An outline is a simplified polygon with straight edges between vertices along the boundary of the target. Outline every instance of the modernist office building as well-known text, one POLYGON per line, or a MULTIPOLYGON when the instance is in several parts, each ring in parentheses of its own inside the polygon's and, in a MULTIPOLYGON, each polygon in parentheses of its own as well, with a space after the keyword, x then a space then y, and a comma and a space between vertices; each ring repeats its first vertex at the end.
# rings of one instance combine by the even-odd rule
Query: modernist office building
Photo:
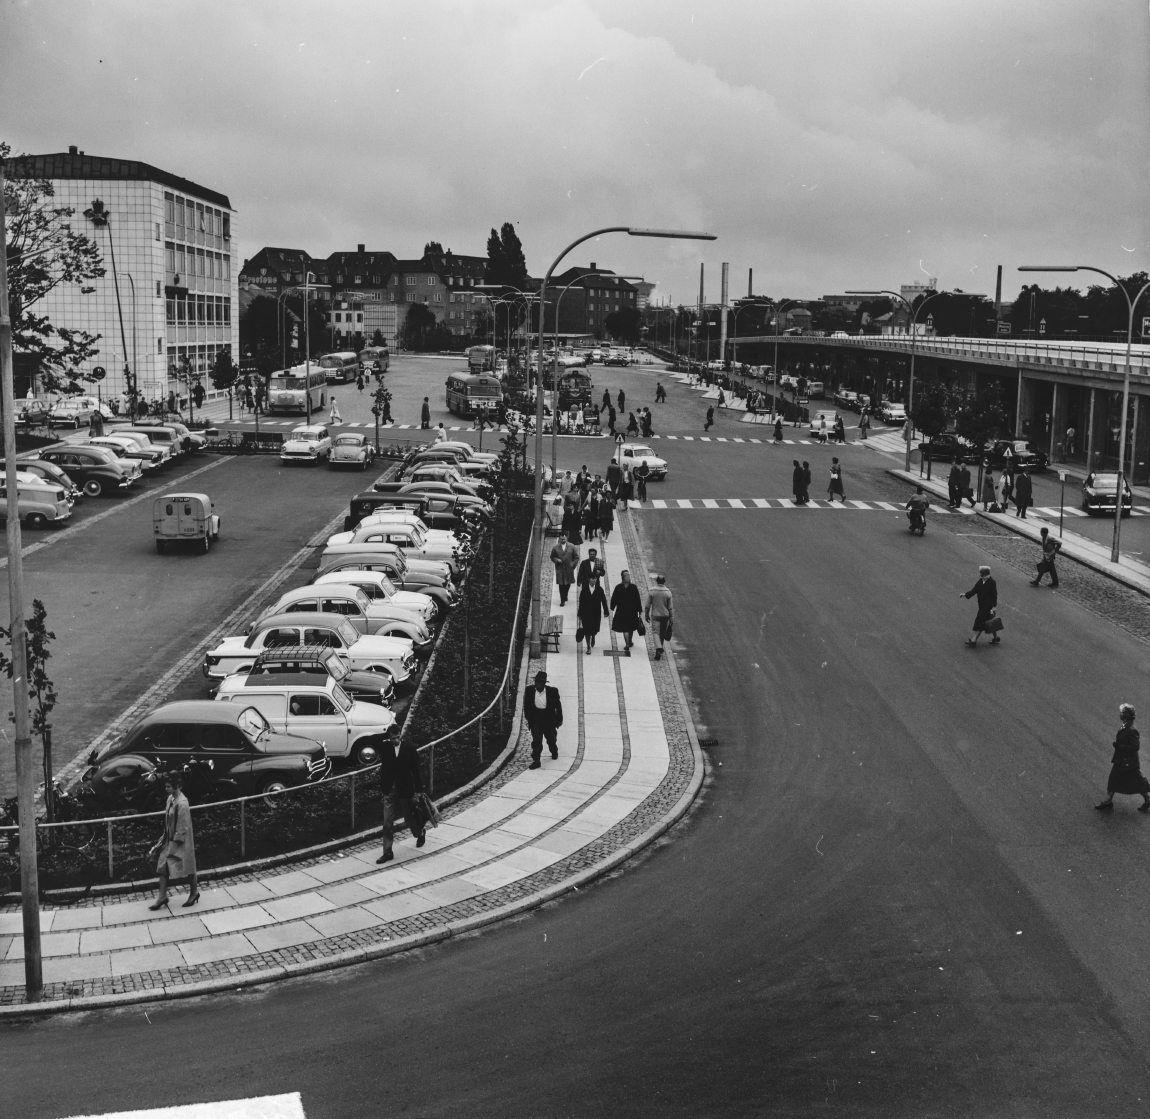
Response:
POLYGON ((186 364, 191 371, 205 376, 222 348, 238 356, 238 269, 233 267, 233 209, 226 195, 139 161, 88 155, 73 146, 67 152, 18 157, 6 167, 11 177, 49 179, 55 191, 54 204, 73 207, 72 228, 92 236, 103 257, 107 275, 90 283, 95 290, 85 295, 78 284, 58 287, 37 307, 54 325, 87 330, 100 335, 100 353, 92 363, 108 372, 100 392, 114 397, 126 390, 125 363, 136 373, 140 395, 149 401, 166 397, 169 389, 186 390, 175 374, 186 364), (94 228, 84 214, 98 198, 110 216, 107 228, 94 228), (121 337, 109 239, 113 242, 124 330, 121 337))

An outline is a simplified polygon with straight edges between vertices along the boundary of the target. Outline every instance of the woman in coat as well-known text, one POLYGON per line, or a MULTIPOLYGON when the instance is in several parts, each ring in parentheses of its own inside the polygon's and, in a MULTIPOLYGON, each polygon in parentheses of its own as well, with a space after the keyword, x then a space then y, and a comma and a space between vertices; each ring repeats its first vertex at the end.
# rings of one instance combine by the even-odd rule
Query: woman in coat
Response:
MULTIPOLYGON (((989 566, 984 565, 979 567, 979 579, 971 589, 960 596, 969 599, 976 596, 978 608, 972 627, 972 636, 966 642, 967 646, 976 646, 979 636, 986 631, 986 625, 994 615, 997 607, 997 585, 991 575, 989 566)), ((1000 644, 1000 635, 996 632, 992 635, 991 644, 1000 644)))
POLYGON ((640 628, 641 622, 642 603, 638 588, 631 581, 628 570, 621 572, 621 582, 614 588, 610 601, 610 608, 613 613, 612 630, 623 635, 625 656, 630 656, 635 631, 640 628))
POLYGON ((599 533, 602 540, 606 543, 614 526, 614 502, 610 495, 605 494, 598 506, 599 524, 599 533))
POLYGON ((157 870, 159 881, 159 896, 148 908, 153 911, 167 907, 169 880, 187 878, 189 882, 189 895, 182 907, 190 907, 198 902, 200 895, 198 885, 190 807, 182 791, 182 776, 178 773, 169 773, 164 780, 165 789, 168 794, 164 817, 164 833, 148 852, 157 858, 157 870))
POLYGON ((1142 795, 1143 801, 1137 811, 1150 813, 1150 783, 1141 772, 1139 761, 1140 738, 1138 730, 1134 728, 1135 710, 1132 705, 1124 703, 1119 706, 1120 724, 1113 746, 1112 763, 1107 785, 1107 798, 1095 806, 1099 810, 1113 809, 1114 793, 1142 795))
POLYGON ((838 458, 834 457, 830 468, 827 495, 832 504, 836 495, 845 503, 845 494, 842 476, 842 469, 838 458))
POLYGON ((633 469, 629 463, 623 466, 622 477, 619 488, 618 496, 621 507, 624 509, 628 508, 628 502, 633 499, 634 495, 633 469))
POLYGON ((602 618, 609 613, 608 603, 602 587, 597 577, 592 577, 580 590, 577 610, 579 622, 579 627, 582 631, 585 644, 585 652, 590 653, 595 644, 595 640, 601 626, 602 618))
POLYGON ((600 513, 599 511, 600 499, 593 494, 584 505, 582 513, 582 520, 584 540, 589 541, 595 539, 598 533, 600 513))

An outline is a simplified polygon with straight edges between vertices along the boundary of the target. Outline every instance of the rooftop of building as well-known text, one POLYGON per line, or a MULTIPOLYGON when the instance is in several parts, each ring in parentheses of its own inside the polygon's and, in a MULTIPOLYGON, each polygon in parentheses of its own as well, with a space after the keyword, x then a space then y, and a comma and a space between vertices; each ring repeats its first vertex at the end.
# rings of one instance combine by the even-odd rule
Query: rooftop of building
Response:
POLYGON ((227 196, 170 172, 140 161, 90 155, 71 145, 66 152, 17 155, 6 163, 6 173, 13 178, 39 178, 51 180, 82 179, 91 180, 156 182, 232 211, 232 206, 227 196))

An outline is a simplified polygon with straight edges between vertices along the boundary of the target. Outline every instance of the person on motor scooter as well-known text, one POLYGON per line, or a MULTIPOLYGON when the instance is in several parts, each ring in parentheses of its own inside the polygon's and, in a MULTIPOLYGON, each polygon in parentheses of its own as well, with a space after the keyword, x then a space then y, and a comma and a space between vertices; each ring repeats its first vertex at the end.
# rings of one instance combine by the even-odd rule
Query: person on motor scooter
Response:
POLYGON ((910 531, 922 533, 925 529, 926 512, 929 507, 929 500, 920 485, 905 505, 910 523, 910 531))

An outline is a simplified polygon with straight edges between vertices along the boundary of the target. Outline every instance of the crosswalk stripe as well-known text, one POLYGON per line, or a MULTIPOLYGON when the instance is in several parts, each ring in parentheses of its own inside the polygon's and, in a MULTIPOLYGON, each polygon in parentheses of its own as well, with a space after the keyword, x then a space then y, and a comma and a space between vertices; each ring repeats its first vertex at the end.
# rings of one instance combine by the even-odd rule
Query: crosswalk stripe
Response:
POLYGON ((731 498, 733 499, 728 499, 728 505, 732 508, 738 508, 740 509, 745 508, 744 502, 739 499, 731 498))
POLYGON ((717 437, 717 441, 720 442, 726 442, 729 440, 725 437, 717 437))
POLYGON ((687 435, 680 437, 685 441, 694 441, 695 437, 687 435))
POLYGON ((878 507, 887 511, 898 511, 898 507, 890 503, 880 501, 873 503, 878 506, 878 507))
POLYGON ((851 505, 857 508, 864 509, 869 509, 870 507, 866 502, 860 501, 856 499, 852 499, 850 502, 851 505))
POLYGON ((765 499, 757 498, 753 500, 754 506, 758 508, 770 508, 770 503, 765 499))
POLYGON ((688 499, 677 499, 678 507, 681 508, 693 508, 691 501, 688 499))
POLYGON ((707 436, 700 436, 698 441, 706 442, 710 442, 712 441, 711 437, 707 436))
POLYGON ((778 499, 781 507, 786 508, 796 508, 794 502, 789 499, 778 499))
POLYGON ((718 502, 713 499, 702 499, 702 507, 710 509, 715 509, 719 508, 718 502))
POLYGON ((650 502, 651 508, 664 509, 668 507, 668 502, 664 499, 654 499, 650 502))

